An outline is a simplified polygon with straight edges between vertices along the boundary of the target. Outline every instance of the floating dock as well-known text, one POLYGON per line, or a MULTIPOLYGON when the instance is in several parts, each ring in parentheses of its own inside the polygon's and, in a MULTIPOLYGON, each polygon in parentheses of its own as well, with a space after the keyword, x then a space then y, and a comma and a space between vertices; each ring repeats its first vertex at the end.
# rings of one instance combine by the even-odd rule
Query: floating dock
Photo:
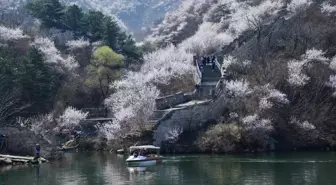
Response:
POLYGON ((38 160, 34 160, 35 157, 27 156, 20 156, 8 155, 4 155, 0 154, 0 164, 11 165, 11 164, 20 163, 26 164, 29 163, 44 163, 49 161, 41 157, 38 160))

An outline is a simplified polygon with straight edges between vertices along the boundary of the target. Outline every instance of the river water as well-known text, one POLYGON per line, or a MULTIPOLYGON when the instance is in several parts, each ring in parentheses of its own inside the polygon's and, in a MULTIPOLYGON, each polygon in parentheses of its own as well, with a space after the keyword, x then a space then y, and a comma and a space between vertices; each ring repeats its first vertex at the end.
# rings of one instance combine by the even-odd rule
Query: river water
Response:
POLYGON ((274 154, 250 155, 196 155, 174 156, 166 156, 162 164, 146 168, 128 168, 125 164, 124 157, 108 153, 66 153, 64 159, 48 164, 44 164, 37 166, 20 166, 9 169, 6 168, 0 169, 0 185, 336 185, 336 153, 332 152, 318 153, 301 153, 274 154))

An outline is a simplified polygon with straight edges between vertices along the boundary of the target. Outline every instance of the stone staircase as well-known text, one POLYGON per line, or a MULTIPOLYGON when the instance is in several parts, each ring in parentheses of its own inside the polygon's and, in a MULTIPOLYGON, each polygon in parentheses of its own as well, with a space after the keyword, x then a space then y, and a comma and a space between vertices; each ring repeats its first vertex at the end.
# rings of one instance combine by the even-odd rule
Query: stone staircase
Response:
POLYGON ((215 95, 217 90, 216 89, 217 84, 220 80, 222 75, 221 76, 221 72, 218 66, 216 64, 213 68, 212 64, 208 64, 206 65, 201 65, 199 66, 201 73, 202 73, 201 78, 197 92, 197 98, 200 99, 212 99, 214 95, 215 95))
MULTIPOLYGON (((219 82, 220 81, 222 76, 221 73, 218 62, 216 59, 216 64, 213 68, 212 63, 211 63, 204 66, 199 61, 196 66, 197 70, 202 74, 199 74, 200 78, 200 82, 197 90, 192 94, 193 100, 188 100, 191 102, 194 100, 209 100, 213 99, 213 100, 220 95, 221 91, 220 89, 219 82)), ((187 107, 188 102, 185 102, 186 106, 182 107, 174 106, 174 108, 169 108, 161 110, 155 110, 151 116, 147 119, 147 124, 150 125, 157 125, 160 121, 165 119, 166 118, 177 109, 183 109, 183 108, 187 107)), ((196 63, 197 61, 199 59, 196 59, 196 63)))
POLYGON ((219 81, 221 77, 221 73, 217 66, 216 66, 213 68, 211 64, 209 65, 203 66, 199 66, 203 69, 201 69, 202 74, 201 85, 206 82, 217 82, 219 81))

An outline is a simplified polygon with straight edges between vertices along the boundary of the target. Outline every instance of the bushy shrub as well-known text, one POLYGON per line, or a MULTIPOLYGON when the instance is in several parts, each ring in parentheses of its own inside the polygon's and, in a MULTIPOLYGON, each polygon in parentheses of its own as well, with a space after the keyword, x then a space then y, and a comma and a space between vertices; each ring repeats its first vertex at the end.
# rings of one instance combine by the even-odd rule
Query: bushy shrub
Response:
POLYGON ((198 146, 202 151, 215 152, 222 152, 226 153, 235 152, 240 148, 241 134, 241 129, 236 123, 232 123, 230 124, 219 124, 214 126, 210 128, 198 138, 197 142, 196 142, 198 146))

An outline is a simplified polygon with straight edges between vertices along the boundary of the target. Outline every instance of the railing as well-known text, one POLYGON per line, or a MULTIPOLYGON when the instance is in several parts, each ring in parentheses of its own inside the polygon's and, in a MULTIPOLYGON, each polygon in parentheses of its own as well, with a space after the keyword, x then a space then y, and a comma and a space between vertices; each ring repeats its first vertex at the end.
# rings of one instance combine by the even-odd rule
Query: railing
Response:
POLYGON ((216 65, 220 71, 222 71, 221 68, 221 67, 218 61, 218 58, 216 56, 215 63, 216 65))
POLYGON ((200 70, 200 65, 199 67, 198 59, 195 60, 196 64, 196 67, 197 73, 199 80, 198 78, 198 82, 200 82, 202 78, 202 72, 200 70))
POLYGON ((214 99, 215 99, 222 93, 223 89, 223 82, 224 84, 223 79, 220 79, 216 85, 215 90, 214 99))

